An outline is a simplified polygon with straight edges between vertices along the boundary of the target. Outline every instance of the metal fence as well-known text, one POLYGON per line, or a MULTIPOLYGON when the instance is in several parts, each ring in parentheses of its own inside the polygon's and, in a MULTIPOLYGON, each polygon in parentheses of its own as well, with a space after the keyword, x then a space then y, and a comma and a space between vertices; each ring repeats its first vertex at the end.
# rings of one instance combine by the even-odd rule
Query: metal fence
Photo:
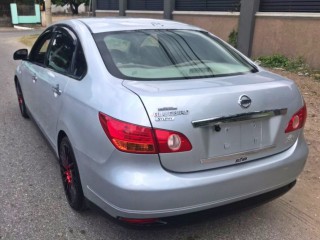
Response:
MULTIPOLYGON (((240 4, 241 0, 175 0, 174 10, 179 11, 223 11, 236 12, 240 10, 240 4)), ((259 11, 264 12, 320 12, 320 0, 260 0, 260 4, 259 11)), ((163 11, 164 4, 164 0, 127 0, 127 10, 146 10, 163 11)), ((97 0, 97 10, 119 10, 119 0, 97 0)))
POLYGON ((154 0, 150 1, 146 0, 130 0, 127 2, 127 6, 128 10, 141 10, 162 11, 163 9, 164 1, 162 0, 154 0))
POLYGON ((35 7, 34 5, 36 1, 34 0, 15 0, 10 2, 18 4, 17 5, 18 15, 21 16, 31 16, 35 15, 35 7))
POLYGON ((0 5, 0 25, 1 27, 6 26, 10 26, 11 24, 11 19, 10 2, 12 0, 1 0, 0 5))
POLYGON ((190 0, 176 0, 175 3, 175 10, 180 11, 229 11, 231 12, 240 10, 240 0, 196 0, 198 1, 190 0))
POLYGON ((264 12, 320 12, 320 1, 318 0, 261 0, 260 4, 260 8, 259 11, 264 12))
POLYGON ((0 3, 0 18, 11 17, 10 8, 10 4, 11 0, 2 0, 0 3))
POLYGON ((1 0, 0 5, 0 18, 11 18, 10 4, 12 3, 16 3, 17 5, 18 10, 18 14, 22 16, 30 16, 35 15, 35 8, 34 3, 35 5, 35 0, 1 0))
POLYGON ((105 1, 107 0, 100 1, 98 0, 97 3, 97 9, 102 10, 119 10, 119 0, 109 0, 105 1))
POLYGON ((21 16, 31 16, 35 15, 35 7, 34 2, 31 6, 31 4, 17 4, 18 15, 21 16))

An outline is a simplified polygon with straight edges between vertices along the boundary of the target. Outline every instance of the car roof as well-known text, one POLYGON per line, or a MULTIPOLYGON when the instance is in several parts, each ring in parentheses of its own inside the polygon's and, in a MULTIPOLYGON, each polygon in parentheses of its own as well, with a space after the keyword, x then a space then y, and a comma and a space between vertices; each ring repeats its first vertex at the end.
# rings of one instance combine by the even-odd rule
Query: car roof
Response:
MULTIPOLYGON (((204 30, 197 27, 183 23, 167 20, 152 19, 144 18, 134 18, 118 17, 113 18, 84 18, 69 20, 74 22, 76 21, 81 22, 87 26, 92 33, 96 33, 116 31, 134 30, 145 29, 181 29, 204 30)), ((66 23, 69 21, 65 21, 66 23)))

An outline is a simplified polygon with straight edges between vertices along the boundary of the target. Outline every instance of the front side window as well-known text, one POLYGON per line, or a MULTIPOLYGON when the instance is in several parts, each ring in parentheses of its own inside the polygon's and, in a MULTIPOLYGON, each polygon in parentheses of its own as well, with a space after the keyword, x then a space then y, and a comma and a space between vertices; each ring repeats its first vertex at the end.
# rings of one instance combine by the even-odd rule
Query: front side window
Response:
POLYGON ((42 65, 46 64, 45 63, 46 56, 51 38, 52 37, 52 33, 53 32, 49 31, 40 36, 39 38, 33 47, 30 54, 30 61, 37 64, 42 65))
POLYGON ((73 56, 75 49, 75 42, 73 38, 65 31, 58 31, 52 41, 52 44, 48 54, 48 67, 51 68, 56 71, 62 73, 68 73, 70 70, 72 64, 73 56))
POLYGON ((135 31, 129 31, 102 33, 95 34, 94 37, 105 64, 109 71, 115 76, 123 79, 146 80, 171 79, 179 79, 200 78, 242 74, 255 71, 257 70, 234 51, 219 40, 214 38, 206 33, 190 30, 137 30, 135 31))

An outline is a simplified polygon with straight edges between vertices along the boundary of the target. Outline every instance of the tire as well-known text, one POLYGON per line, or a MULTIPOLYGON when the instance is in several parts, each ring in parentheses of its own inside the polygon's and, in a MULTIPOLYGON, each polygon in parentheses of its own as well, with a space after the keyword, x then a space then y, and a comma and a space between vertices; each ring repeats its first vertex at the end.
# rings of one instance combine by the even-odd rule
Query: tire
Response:
POLYGON ((62 180, 63 185, 66 197, 70 207, 77 211, 82 211, 86 209, 85 199, 83 193, 80 177, 76 161, 72 147, 68 138, 64 136, 59 145, 59 161, 62 180))
POLYGON ((20 112, 22 116, 22 117, 26 118, 30 118, 29 117, 26 105, 24 99, 20 84, 19 83, 17 80, 15 85, 16 87, 16 91, 18 99, 19 106, 20 112))

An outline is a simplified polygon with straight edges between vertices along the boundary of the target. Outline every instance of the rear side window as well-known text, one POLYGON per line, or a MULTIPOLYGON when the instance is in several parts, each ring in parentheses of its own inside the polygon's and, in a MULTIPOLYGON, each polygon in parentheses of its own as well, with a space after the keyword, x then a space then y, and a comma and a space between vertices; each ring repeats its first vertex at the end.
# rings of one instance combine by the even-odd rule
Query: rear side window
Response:
POLYGON ((94 37, 105 64, 111 74, 122 79, 145 80, 174 79, 178 79, 201 78, 241 74, 256 71, 254 67, 234 51, 222 42, 206 33, 190 30, 170 30, 143 30, 101 33, 95 34, 94 37))
POLYGON ((79 79, 80 78, 82 78, 85 74, 87 70, 87 66, 85 56, 82 49, 81 45, 79 44, 77 48, 76 54, 74 60, 74 64, 73 68, 72 75, 79 79))

